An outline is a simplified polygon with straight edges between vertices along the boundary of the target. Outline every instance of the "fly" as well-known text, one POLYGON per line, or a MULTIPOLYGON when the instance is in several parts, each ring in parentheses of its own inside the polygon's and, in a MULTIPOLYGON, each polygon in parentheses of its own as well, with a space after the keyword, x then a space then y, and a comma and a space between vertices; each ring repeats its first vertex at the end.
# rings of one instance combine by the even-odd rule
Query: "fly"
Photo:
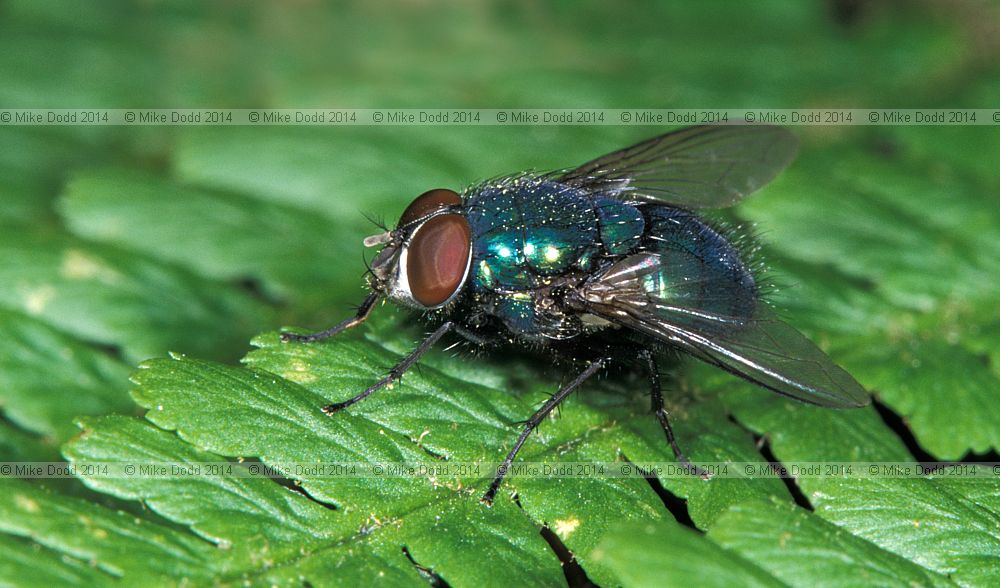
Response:
POLYGON ((656 357, 664 349, 675 349, 774 392, 814 405, 841 408, 865 406, 870 397, 855 379, 794 328, 778 318, 762 299, 758 282, 737 247, 693 212, 698 209, 730 207, 770 181, 792 161, 798 148, 794 134, 774 126, 698 126, 667 133, 598 158, 573 169, 540 174, 524 172, 490 180, 463 190, 435 189, 421 194, 406 208, 395 228, 364 239, 365 247, 382 247, 371 263, 367 278, 370 292, 354 316, 325 331, 310 335, 282 334, 283 341, 313 342, 361 324, 383 298, 425 314, 437 328, 380 380, 352 398, 322 407, 330 416, 400 379, 443 336, 452 332, 478 346, 528 345, 583 359, 587 367, 543 404, 526 422, 482 500, 491 504, 511 463, 533 430, 559 403, 591 377, 617 362, 637 363, 648 372, 652 408, 679 463, 698 472, 677 445, 665 410, 656 357))

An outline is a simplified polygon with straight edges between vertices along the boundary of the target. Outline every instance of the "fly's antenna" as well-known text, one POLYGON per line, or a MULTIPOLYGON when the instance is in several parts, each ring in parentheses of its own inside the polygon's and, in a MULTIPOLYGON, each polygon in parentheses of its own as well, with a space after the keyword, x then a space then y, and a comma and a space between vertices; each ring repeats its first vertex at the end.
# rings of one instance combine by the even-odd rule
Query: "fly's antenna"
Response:
POLYGON ((367 220, 378 227, 383 232, 365 238, 363 242, 365 247, 373 247, 384 244, 390 241, 391 237, 391 231, 387 226, 382 216, 374 213, 362 213, 367 220))
POLYGON ((390 242, 392 238, 392 233, 388 231, 383 233, 366 237, 363 241, 363 243, 366 248, 371 247, 375 247, 390 242))

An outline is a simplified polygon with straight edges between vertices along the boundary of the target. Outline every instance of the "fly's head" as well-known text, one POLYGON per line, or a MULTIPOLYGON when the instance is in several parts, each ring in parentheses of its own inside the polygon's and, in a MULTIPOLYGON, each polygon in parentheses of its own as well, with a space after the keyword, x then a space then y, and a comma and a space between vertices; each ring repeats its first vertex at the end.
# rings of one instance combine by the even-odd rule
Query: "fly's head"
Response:
POLYGON ((383 246, 370 265, 369 285, 375 291, 397 303, 424 311, 441 308, 453 300, 463 288, 468 278, 472 252, 471 231, 468 221, 461 211, 462 199, 456 192, 446 189, 434 189, 419 195, 405 210, 395 229, 365 238, 365 247, 383 246))

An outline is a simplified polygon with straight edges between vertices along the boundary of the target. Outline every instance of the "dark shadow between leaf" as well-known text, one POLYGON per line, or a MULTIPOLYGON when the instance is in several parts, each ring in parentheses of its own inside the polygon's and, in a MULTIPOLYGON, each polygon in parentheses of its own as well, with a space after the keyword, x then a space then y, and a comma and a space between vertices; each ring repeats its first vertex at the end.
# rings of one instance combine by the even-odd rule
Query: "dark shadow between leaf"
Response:
MULTIPOLYGON (((920 445, 904 417, 882 402, 877 397, 873 397, 873 406, 884 424, 892 430, 898 436, 914 459, 919 462, 939 462, 938 458, 928 452, 920 445)), ((982 453, 967 452, 959 462, 964 463, 991 463, 1000 461, 1000 452, 993 449, 982 453)))
POLYGON ((881 419, 901 440, 906 448, 916 461, 925 462, 931 462, 938 460, 921 447, 903 417, 881 401, 877 396, 873 396, 872 404, 881 419))
MULTIPOLYGON (((547 523, 543 522, 540 527, 540 533, 559 560, 569 588, 589 588, 599 586, 587 577, 586 572, 576 559, 573 553, 550 528, 547 523)), ((519 500, 519 495, 515 494, 513 499, 518 508, 527 514, 519 500)))
POLYGON ((829 0, 827 3, 829 14, 834 23, 846 30, 854 30, 858 28, 866 15, 867 3, 863 0, 829 0))
MULTIPOLYGON (((269 477, 272 481, 301 495, 311 501, 329 510, 338 510, 336 505, 319 500, 313 496, 295 480, 275 475, 272 468, 268 468, 269 473, 269 477)), ((268 466, 256 458, 244 458, 240 461, 230 460, 233 464, 243 467, 250 463, 260 463, 266 467, 268 466)))
POLYGON ((260 302, 277 307, 287 306, 288 300, 283 300, 267 292, 264 287, 262 279, 256 276, 250 276, 248 275, 239 277, 231 281, 232 284, 253 298, 260 302))
POLYGON ((417 570, 423 578, 427 580, 429 584, 435 588, 450 588, 450 584, 439 575, 431 569, 417 562, 413 557, 406 546, 402 546, 402 551, 406 557, 417 570))
MULTIPOLYGON (((744 431, 751 435, 755 442, 755 446, 761 454, 768 462, 771 466, 772 471, 775 475, 779 472, 787 470, 781 461, 777 459, 770 446, 769 439, 766 435, 759 435, 730 414, 728 420, 744 431)), ((806 496, 798 486, 794 478, 781 476, 780 479, 797 505, 811 512, 815 510, 806 496)))
MULTIPOLYGON (((762 436, 754 435, 756 444, 762 456, 771 464, 774 473, 786 471, 788 470, 776 457, 771 449, 769 439, 766 435, 762 436)), ((811 512, 815 510, 806 496, 798 486, 794 477, 788 476, 780 476, 781 480, 797 505, 811 512)))
POLYGON ((703 533, 703 531, 697 527, 691 517, 685 500, 668 490, 656 476, 630 461, 626 456, 622 455, 622 457, 625 461, 634 465, 636 470, 641 473, 646 481, 654 492, 660 499, 664 506, 679 524, 686 526, 699 533, 703 533))
POLYGON ((540 533, 560 560, 567 583, 570 588, 589 588, 598 586, 587 575, 585 571, 577 561, 574 555, 554 532, 550 529, 548 525, 544 524, 540 529, 540 533))

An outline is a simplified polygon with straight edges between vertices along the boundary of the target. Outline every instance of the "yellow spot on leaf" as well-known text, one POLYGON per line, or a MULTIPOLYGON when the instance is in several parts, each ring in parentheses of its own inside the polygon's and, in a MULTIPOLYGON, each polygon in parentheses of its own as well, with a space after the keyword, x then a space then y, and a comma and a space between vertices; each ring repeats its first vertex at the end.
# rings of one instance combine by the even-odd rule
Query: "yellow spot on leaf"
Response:
POLYGON ((60 274, 67 279, 78 280, 96 280, 108 284, 114 284, 121 281, 121 275, 114 269, 105 264, 102 260, 94 257, 83 251, 76 249, 67 249, 64 253, 60 270, 60 274))
POLYGON ((316 375, 310 372, 310 366, 304 361, 297 359, 290 363, 290 368, 281 374, 286 379, 298 383, 311 383, 318 379, 316 375))
POLYGON ((17 495, 15 498, 15 502, 19 508, 30 513, 36 513, 40 511, 40 508, 37 502, 27 496, 21 495, 17 495))
POLYGON ((554 521, 554 531, 560 538, 565 539, 575 531, 580 525, 580 520, 575 517, 567 519, 558 519, 554 521))
POLYGON ((51 285, 45 285, 37 288, 25 290, 23 294, 24 298, 24 307, 27 312, 32 315, 38 315, 42 313, 48 304, 56 295, 56 291, 51 285))

